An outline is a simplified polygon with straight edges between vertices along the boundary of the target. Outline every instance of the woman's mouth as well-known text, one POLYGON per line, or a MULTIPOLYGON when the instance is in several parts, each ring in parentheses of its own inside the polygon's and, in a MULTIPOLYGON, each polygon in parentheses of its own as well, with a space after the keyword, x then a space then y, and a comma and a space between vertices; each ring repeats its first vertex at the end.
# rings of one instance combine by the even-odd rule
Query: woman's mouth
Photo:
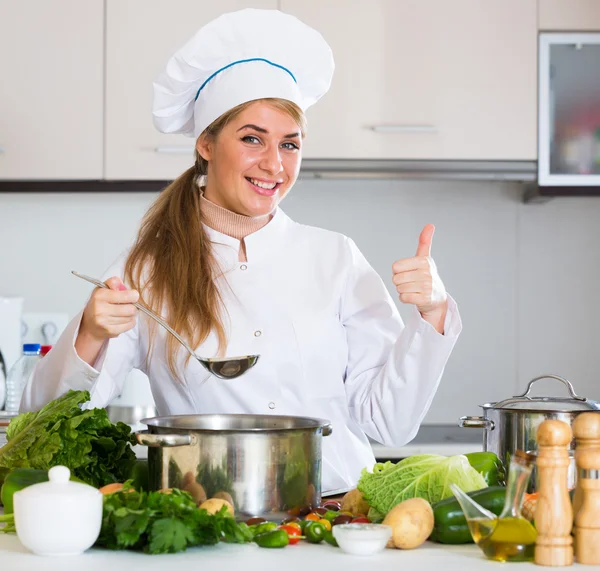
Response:
POLYGON ((245 177, 246 179, 252 187, 254 191, 263 196, 272 197, 279 189, 283 183, 275 181, 267 181, 253 178, 249 177, 245 177))

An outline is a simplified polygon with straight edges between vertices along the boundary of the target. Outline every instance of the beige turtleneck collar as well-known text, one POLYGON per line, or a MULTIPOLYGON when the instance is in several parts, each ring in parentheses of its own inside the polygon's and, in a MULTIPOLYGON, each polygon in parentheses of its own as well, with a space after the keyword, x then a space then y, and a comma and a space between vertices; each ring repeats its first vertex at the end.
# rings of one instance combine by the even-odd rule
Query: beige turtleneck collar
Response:
POLYGON ((240 240, 239 261, 247 261, 244 238, 265 226, 272 218, 271 214, 258 217, 251 217, 235 213, 215 204, 204 197, 204 193, 201 189, 200 193, 201 201, 201 209, 204 223, 212 229, 236 239, 240 240))

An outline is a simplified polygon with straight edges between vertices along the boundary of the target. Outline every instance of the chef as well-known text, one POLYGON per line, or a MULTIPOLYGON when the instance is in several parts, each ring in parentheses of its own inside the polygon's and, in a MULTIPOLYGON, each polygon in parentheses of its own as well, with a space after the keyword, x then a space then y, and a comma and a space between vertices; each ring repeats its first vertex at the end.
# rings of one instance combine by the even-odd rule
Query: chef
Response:
POLYGON ((415 240, 416 252, 393 263, 393 280, 401 300, 415 309, 404 324, 383 282, 351 239, 338 233, 293 222, 279 206, 298 178, 306 129, 305 110, 328 91, 334 70, 332 51, 320 34, 294 17, 275 10, 248 9, 222 15, 206 25, 173 56, 154 83, 153 122, 161 132, 189 135, 196 141, 195 163, 160 194, 143 219, 136 240, 103 276, 110 289, 95 289, 84 309, 70 323, 50 353, 39 364, 24 390, 21 411, 37 410, 70 389, 89 390, 92 406, 104 407, 121 393, 127 374, 136 367, 148 376, 159 415, 206 413, 241 413, 307 416, 331 420, 334 432, 323 440, 322 490, 325 495, 354 488, 363 468, 375 464, 368 438, 389 446, 402 446, 414 437, 430 405, 462 326, 456 304, 446 292, 431 256, 433 225, 427 225, 415 240), (257 365, 239 378, 223 380, 210 374, 171 337, 132 305, 139 300, 163 316, 203 356, 261 355, 257 365))

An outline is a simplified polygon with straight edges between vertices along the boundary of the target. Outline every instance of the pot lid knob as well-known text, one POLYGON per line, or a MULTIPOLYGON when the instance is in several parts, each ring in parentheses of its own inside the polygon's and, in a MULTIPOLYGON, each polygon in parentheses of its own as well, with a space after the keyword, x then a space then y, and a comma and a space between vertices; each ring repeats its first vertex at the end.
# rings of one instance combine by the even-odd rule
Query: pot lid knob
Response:
POLYGON ((600 446, 600 414, 593 412, 586 412, 578 415, 573 422, 572 427, 574 435, 578 442, 584 440, 587 444, 600 446))
POLYGON ((540 425, 537 432, 537 436, 538 446, 543 447, 566 447, 572 439, 572 431, 570 426, 565 422, 557 420, 545 420, 540 425))

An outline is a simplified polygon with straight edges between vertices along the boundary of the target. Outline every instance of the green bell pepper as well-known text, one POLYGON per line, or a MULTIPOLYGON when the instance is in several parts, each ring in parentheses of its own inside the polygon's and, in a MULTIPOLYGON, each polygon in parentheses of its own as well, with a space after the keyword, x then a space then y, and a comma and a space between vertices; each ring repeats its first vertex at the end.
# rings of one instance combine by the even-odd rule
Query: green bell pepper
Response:
POLYGON ((484 478, 487 486, 501 486, 505 485, 505 470, 501 461, 495 453, 491 452, 476 452, 465 454, 471 466, 477 470, 484 478))

